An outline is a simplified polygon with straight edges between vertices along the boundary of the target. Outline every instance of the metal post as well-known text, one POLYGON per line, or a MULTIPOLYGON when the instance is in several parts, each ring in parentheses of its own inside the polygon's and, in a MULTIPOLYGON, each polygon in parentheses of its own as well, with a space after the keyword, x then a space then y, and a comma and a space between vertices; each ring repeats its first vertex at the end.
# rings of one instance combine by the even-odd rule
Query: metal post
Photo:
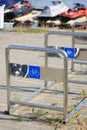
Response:
MULTIPOLYGON (((72 36, 72 48, 75 48, 74 44, 75 42, 75 38, 74 37, 76 36, 72 36)), ((74 71, 74 67, 73 58, 71 61, 71 70, 74 71)), ((72 27, 72 32, 74 32, 75 23, 72 27)))
POLYGON ((63 83, 64 91, 64 120, 66 120, 67 115, 68 101, 68 75, 67 77, 68 73, 68 71, 67 67, 68 69, 67 64, 67 60, 68 59, 64 58, 64 85, 63 83))
POLYGON ((6 48, 5 54, 6 56, 6 74, 7 88, 7 111, 8 115, 10 111, 10 72, 9 68, 10 70, 9 65, 10 58, 9 53, 9 48, 6 48))
MULTIPOLYGON (((48 41, 47 43, 48 38, 48 34, 45 34, 45 35, 44 47, 46 47, 47 49, 48 44, 47 46, 48 41)), ((45 65, 46 69, 48 65, 48 56, 46 51, 45 53, 45 65)), ((47 87, 48 81, 45 80, 45 87, 47 87)))

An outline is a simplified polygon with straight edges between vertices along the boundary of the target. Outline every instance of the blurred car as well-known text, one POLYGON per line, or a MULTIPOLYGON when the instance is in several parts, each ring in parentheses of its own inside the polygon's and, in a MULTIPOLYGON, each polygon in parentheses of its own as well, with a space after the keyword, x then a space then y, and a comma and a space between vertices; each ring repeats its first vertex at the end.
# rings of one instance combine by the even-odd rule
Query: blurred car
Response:
POLYGON ((11 7, 10 11, 4 14, 4 18, 5 22, 9 21, 13 19, 27 14, 30 13, 33 8, 33 5, 32 7, 31 3, 28 2, 30 1, 22 1, 18 2, 17 4, 15 4, 11 7))
POLYGON ((24 22, 16 20, 14 20, 13 28, 14 27, 19 27, 26 28, 30 28, 34 25, 32 24, 36 24, 34 22, 29 20, 25 20, 24 22))

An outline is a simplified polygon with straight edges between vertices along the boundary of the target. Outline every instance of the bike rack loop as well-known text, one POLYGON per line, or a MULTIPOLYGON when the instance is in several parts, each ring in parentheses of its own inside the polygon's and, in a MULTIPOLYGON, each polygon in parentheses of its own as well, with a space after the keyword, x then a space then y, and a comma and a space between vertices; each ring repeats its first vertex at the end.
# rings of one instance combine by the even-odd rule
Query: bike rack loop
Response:
MULTIPOLYGON (((68 94, 67 90, 68 92, 67 87, 67 55, 63 50, 59 49, 45 48, 39 47, 23 46, 13 45, 11 45, 7 47, 5 51, 6 57, 6 72, 7 88, 7 112, 9 115, 10 109, 10 105, 13 104, 28 105, 32 107, 38 107, 46 109, 50 109, 62 111, 64 112, 64 116, 63 117, 64 121, 66 121, 67 115, 67 108, 68 98, 67 94, 68 94), (32 51, 36 51, 45 52, 45 53, 47 52, 58 53, 62 55, 64 59, 64 75, 63 79, 64 85, 63 84, 64 88, 64 108, 61 108, 57 107, 38 104, 30 102, 26 102, 26 99, 25 101, 10 100, 10 90, 11 92, 10 87, 10 81, 11 83, 10 79, 11 81, 10 76, 10 69, 9 65, 10 61, 10 51, 12 50, 19 50, 32 51)), ((32 93, 29 98, 27 100, 32 99, 30 98, 34 97, 37 92, 35 92, 33 96, 32 93)), ((46 88, 47 86, 43 87, 42 86, 42 90, 41 88, 37 91, 40 92, 46 88)))
MULTIPOLYGON (((73 26, 73 30, 72 28, 73 31, 71 32, 67 32, 63 31, 65 32, 61 31, 53 31, 49 30, 45 35, 45 39, 44 44, 45 47, 50 47, 48 45, 48 41, 49 35, 61 35, 72 36, 72 47, 74 47, 74 42, 75 44, 74 39, 74 37, 78 36, 76 37, 80 36, 83 37, 87 37, 87 33, 85 32, 74 32, 73 33, 74 29, 75 26, 79 24, 80 25, 87 25, 87 23, 75 23, 73 26)), ((71 63, 71 71, 69 72, 75 71, 73 70, 74 64, 74 63, 72 62, 77 61, 77 63, 80 63, 87 64, 87 61, 82 61, 81 63, 81 60, 77 60, 75 59, 73 60, 72 58, 71 63)), ((87 84, 87 81, 83 81, 79 80, 81 81, 76 80, 72 81, 74 80, 69 80, 68 82, 74 83, 87 84)), ((48 61, 48 59, 46 59, 46 64, 48 61)), ((86 43, 84 44, 87 44, 87 40, 86 43)))
MULTIPOLYGON (((50 47, 48 45, 48 41, 49 35, 61 35, 72 36, 72 40, 73 42, 73 37, 78 36, 87 37, 87 33, 85 32, 72 32, 74 31, 70 32, 67 32, 63 31, 65 32, 61 31, 53 31, 49 30, 45 35, 45 39, 44 44, 45 47, 50 47)), ((75 108, 75 109, 71 111, 68 115, 68 118, 71 118, 69 117, 73 115, 75 111, 79 110, 82 106, 84 106, 85 103, 87 103, 87 98, 86 98, 80 102, 75 108)), ((78 83, 78 81, 74 81, 74 82, 71 80, 70 82, 72 83, 78 83)), ((87 82, 83 81, 82 84, 87 84, 87 82)), ((80 26, 82 24, 83 26, 83 23, 80 23, 80 26)), ((87 25, 87 23, 84 23, 84 25, 87 25)), ((48 62, 48 59, 45 60, 47 60, 46 63, 48 62)), ((74 29, 75 24, 73 27, 74 29)), ((72 47, 74 47, 73 44, 72 47)), ((80 81, 79 83, 81 83, 80 81)), ((78 23, 77 22, 77 24, 78 24, 78 23)), ((87 63, 86 62, 86 64, 87 64, 87 63)), ((72 71, 72 68, 71 69, 72 71)), ((68 81, 69 83, 69 80, 68 81)))
MULTIPOLYGON (((85 25, 87 26, 87 22, 75 22, 72 27, 72 32, 75 32, 75 27, 78 25, 86 26, 85 25)), ((72 47, 75 48, 75 36, 72 36, 72 47)), ((72 60, 71 64, 71 68, 73 72, 74 70, 74 62, 72 62, 77 60, 72 60)), ((84 42, 86 43, 77 43, 80 44, 87 44, 87 41, 84 42)), ((82 63, 85 64, 85 62, 82 63)), ((80 41, 82 41, 81 39, 80 41)), ((82 33, 83 33, 83 32, 82 31, 82 33)), ((82 36, 82 35, 81 34, 81 36, 82 36)), ((86 35, 86 37, 87 37, 87 36, 86 35)), ((79 60, 79 62, 80 62, 80 61, 79 60)), ((87 64, 87 63, 86 62, 86 64, 87 64)))
POLYGON ((72 32, 58 31, 53 31, 49 30, 45 35, 45 37, 44 46, 47 47, 48 45, 48 39, 49 35, 60 35, 73 36, 71 37, 76 36, 82 36, 87 37, 87 33, 83 32, 85 33, 77 32, 72 32))
MULTIPOLYGON (((74 49, 74 37, 77 36, 87 37, 87 33, 85 31, 84 33, 80 32, 74 32, 74 28, 76 24, 77 25, 79 24, 77 23, 73 25, 72 32, 58 31, 53 31, 49 30, 45 35, 44 46, 47 47, 48 47, 48 41, 49 35, 61 35, 72 36, 72 46, 74 49)), ((73 60, 71 60, 71 69, 73 72, 73 60)), ((83 25, 83 23, 78 23, 81 25, 83 25)), ((84 25, 87 25, 87 23, 84 23, 84 25)), ((46 62, 47 64, 47 61, 46 62)), ((85 62, 84 61, 84 63, 85 63, 85 62)))

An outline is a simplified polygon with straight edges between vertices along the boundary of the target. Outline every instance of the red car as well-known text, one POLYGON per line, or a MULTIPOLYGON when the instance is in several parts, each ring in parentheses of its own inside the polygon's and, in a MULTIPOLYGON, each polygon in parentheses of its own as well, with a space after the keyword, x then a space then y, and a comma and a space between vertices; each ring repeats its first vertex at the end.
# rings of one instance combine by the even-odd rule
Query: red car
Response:
POLYGON ((67 18, 73 19, 87 15, 87 9, 83 4, 77 3, 76 3, 74 8, 72 8, 67 11, 60 14, 60 16, 67 18))

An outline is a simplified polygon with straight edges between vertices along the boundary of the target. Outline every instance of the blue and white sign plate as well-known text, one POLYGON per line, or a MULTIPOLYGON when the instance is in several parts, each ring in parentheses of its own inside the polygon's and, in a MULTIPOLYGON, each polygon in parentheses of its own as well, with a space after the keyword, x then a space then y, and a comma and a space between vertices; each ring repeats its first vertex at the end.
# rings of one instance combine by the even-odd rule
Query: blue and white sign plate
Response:
POLYGON ((64 50, 67 54, 68 58, 73 59, 74 59, 75 55, 75 49, 73 48, 64 48, 64 50))
POLYGON ((40 79, 40 67, 38 66, 33 66, 29 65, 29 78, 40 79))

